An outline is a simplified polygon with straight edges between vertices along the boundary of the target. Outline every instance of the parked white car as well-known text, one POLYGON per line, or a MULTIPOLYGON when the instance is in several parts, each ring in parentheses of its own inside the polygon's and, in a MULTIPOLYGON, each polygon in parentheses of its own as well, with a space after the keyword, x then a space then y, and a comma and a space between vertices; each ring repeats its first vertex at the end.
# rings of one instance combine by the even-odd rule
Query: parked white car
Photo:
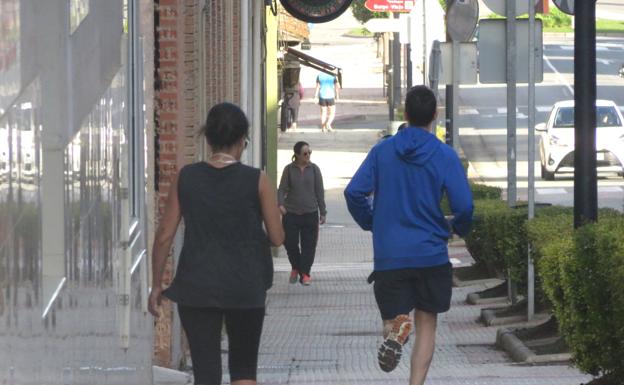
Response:
MULTIPOLYGON (((574 100, 560 101, 554 105, 546 123, 540 123, 536 127, 540 137, 539 145, 541 168, 541 178, 547 180, 554 180, 555 173, 574 172, 574 143, 575 139, 574 118, 574 100)), ((624 119, 620 110, 613 101, 599 100, 596 102, 597 114, 597 135, 596 139, 597 159, 597 171, 602 172, 615 172, 619 174, 624 173, 624 119)))

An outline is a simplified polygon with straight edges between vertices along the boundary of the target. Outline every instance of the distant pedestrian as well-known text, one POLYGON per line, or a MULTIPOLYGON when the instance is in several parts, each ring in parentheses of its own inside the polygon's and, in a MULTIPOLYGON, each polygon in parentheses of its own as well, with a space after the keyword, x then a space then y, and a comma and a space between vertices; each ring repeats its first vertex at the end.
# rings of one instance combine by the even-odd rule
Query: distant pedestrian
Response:
POLYGON ((378 361, 382 370, 389 372, 397 366, 405 343, 413 327, 409 314, 413 309, 416 335, 411 361, 410 385, 420 385, 424 383, 433 356, 438 313, 449 311, 452 288, 452 266, 449 262, 447 243, 452 231, 463 236, 467 234, 471 225, 473 208, 472 197, 465 171, 455 151, 440 141, 430 132, 436 116, 436 100, 432 91, 424 86, 415 86, 408 91, 405 103, 405 116, 410 125, 373 147, 345 190, 345 195, 349 211, 362 229, 372 231, 374 251, 374 270, 368 280, 374 283, 374 292, 384 326, 384 341, 378 351, 378 361), (448 196, 454 217, 449 226, 440 207, 440 202, 445 192, 448 196), (368 197, 374 193, 372 207, 368 197))
POLYGON ((172 182, 164 215, 161 220, 155 238, 153 250, 153 282, 149 300, 149 311, 157 317, 162 294, 177 303, 179 315, 190 346, 195 384, 220 384, 222 379, 221 346, 222 326, 224 322, 229 343, 229 371, 232 385, 256 385, 257 358, 265 310, 266 291, 272 286, 273 266, 270 245, 281 245, 284 238, 275 192, 267 176, 259 170, 240 163, 241 155, 246 146, 250 124, 241 109, 233 104, 223 103, 214 106, 209 112, 203 132, 213 152, 207 161, 191 164, 182 168, 172 182), (170 287, 163 291, 162 280, 166 260, 181 217, 185 223, 184 241, 175 277, 170 287))
POLYGON ((312 151, 308 143, 301 141, 294 144, 294 153, 291 163, 284 168, 278 190, 278 200, 280 209, 283 215, 282 220, 286 238, 284 243, 292 269, 289 280, 290 283, 296 283, 298 279, 302 285, 309 285, 311 281, 311 268, 314 262, 319 230, 319 224, 325 223, 327 214, 324 196, 324 184, 320 168, 310 161, 312 151))
POLYGON ((339 93, 340 85, 336 76, 321 72, 317 77, 316 81, 315 98, 318 98, 321 111, 321 128, 323 132, 329 132, 333 131, 332 124, 334 120, 336 111, 335 108, 336 100, 339 99, 339 93))

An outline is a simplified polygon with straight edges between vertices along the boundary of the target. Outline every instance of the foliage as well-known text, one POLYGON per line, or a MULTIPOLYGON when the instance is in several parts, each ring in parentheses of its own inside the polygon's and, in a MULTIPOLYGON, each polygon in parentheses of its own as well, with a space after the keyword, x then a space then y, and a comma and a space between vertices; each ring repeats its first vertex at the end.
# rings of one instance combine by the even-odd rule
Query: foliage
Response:
POLYGON ((367 0, 354 0, 351 4, 351 8, 353 15, 359 22, 363 24, 373 18, 388 18, 390 13, 384 12, 373 12, 367 9, 364 5, 367 0))
POLYGON ((573 232, 566 232, 548 246, 543 243, 540 251, 542 255, 538 267, 544 283, 545 290, 554 307, 555 314, 560 324, 560 329, 572 350, 575 363, 585 372, 595 375, 601 374, 614 378, 624 378, 624 368, 621 363, 624 352, 624 216, 612 212, 603 214, 598 224, 589 224, 573 232))
POLYGON ((357 28, 352 29, 345 35, 349 36, 358 37, 371 37, 375 35, 366 28, 364 27, 359 27, 357 28))
MULTIPOLYGON (((542 20, 543 26, 545 30, 553 29, 570 28, 572 25, 572 20, 571 16, 564 13, 555 7, 551 7, 549 14, 536 14, 536 19, 542 20)), ((501 15, 494 14, 490 14, 487 18, 494 19, 504 19, 505 17, 501 15)), ((521 19, 527 19, 529 15, 525 14, 518 17, 521 19)))

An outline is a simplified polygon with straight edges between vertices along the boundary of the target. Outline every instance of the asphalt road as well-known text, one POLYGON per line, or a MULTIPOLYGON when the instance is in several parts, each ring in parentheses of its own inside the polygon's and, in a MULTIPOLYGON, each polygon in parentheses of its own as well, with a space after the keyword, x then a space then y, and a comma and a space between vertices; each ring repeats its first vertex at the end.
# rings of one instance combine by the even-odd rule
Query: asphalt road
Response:
POLYGON ((597 0, 597 17, 602 18, 621 21, 624 20, 624 0, 597 0))
MULTIPOLYGON (((470 175, 490 184, 506 188, 507 157, 506 142, 506 88, 502 85, 463 86, 460 92, 460 141, 464 151, 471 163, 470 175)), ((545 40, 544 81, 536 87, 536 123, 544 122, 553 104, 559 100, 573 99, 573 53, 573 40, 545 40)), ((597 45, 598 73, 598 98, 614 100, 620 107, 624 109, 624 79, 617 77, 617 70, 624 61, 624 38, 600 38, 597 45)), ((518 107, 517 155, 518 195, 519 199, 526 199, 527 194, 528 156, 527 126, 528 122, 528 97, 526 85, 519 85, 517 95, 518 107)), ((537 201, 573 205, 573 174, 557 175, 556 180, 551 182, 539 180, 539 153, 536 148, 537 161, 535 166, 537 201)), ((599 174, 599 206, 613 207, 622 210, 624 206, 624 179, 614 174, 599 174)))

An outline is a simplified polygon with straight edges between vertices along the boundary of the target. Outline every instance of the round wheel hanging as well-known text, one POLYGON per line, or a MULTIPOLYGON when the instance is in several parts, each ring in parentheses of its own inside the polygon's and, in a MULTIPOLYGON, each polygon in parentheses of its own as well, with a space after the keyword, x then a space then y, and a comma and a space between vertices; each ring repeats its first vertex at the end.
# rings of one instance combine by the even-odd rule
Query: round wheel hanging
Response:
POLYGON ((321 23, 330 21, 338 17, 348 9, 352 1, 353 0, 280 0, 280 1, 284 7, 290 14, 298 19, 311 23, 321 23))

